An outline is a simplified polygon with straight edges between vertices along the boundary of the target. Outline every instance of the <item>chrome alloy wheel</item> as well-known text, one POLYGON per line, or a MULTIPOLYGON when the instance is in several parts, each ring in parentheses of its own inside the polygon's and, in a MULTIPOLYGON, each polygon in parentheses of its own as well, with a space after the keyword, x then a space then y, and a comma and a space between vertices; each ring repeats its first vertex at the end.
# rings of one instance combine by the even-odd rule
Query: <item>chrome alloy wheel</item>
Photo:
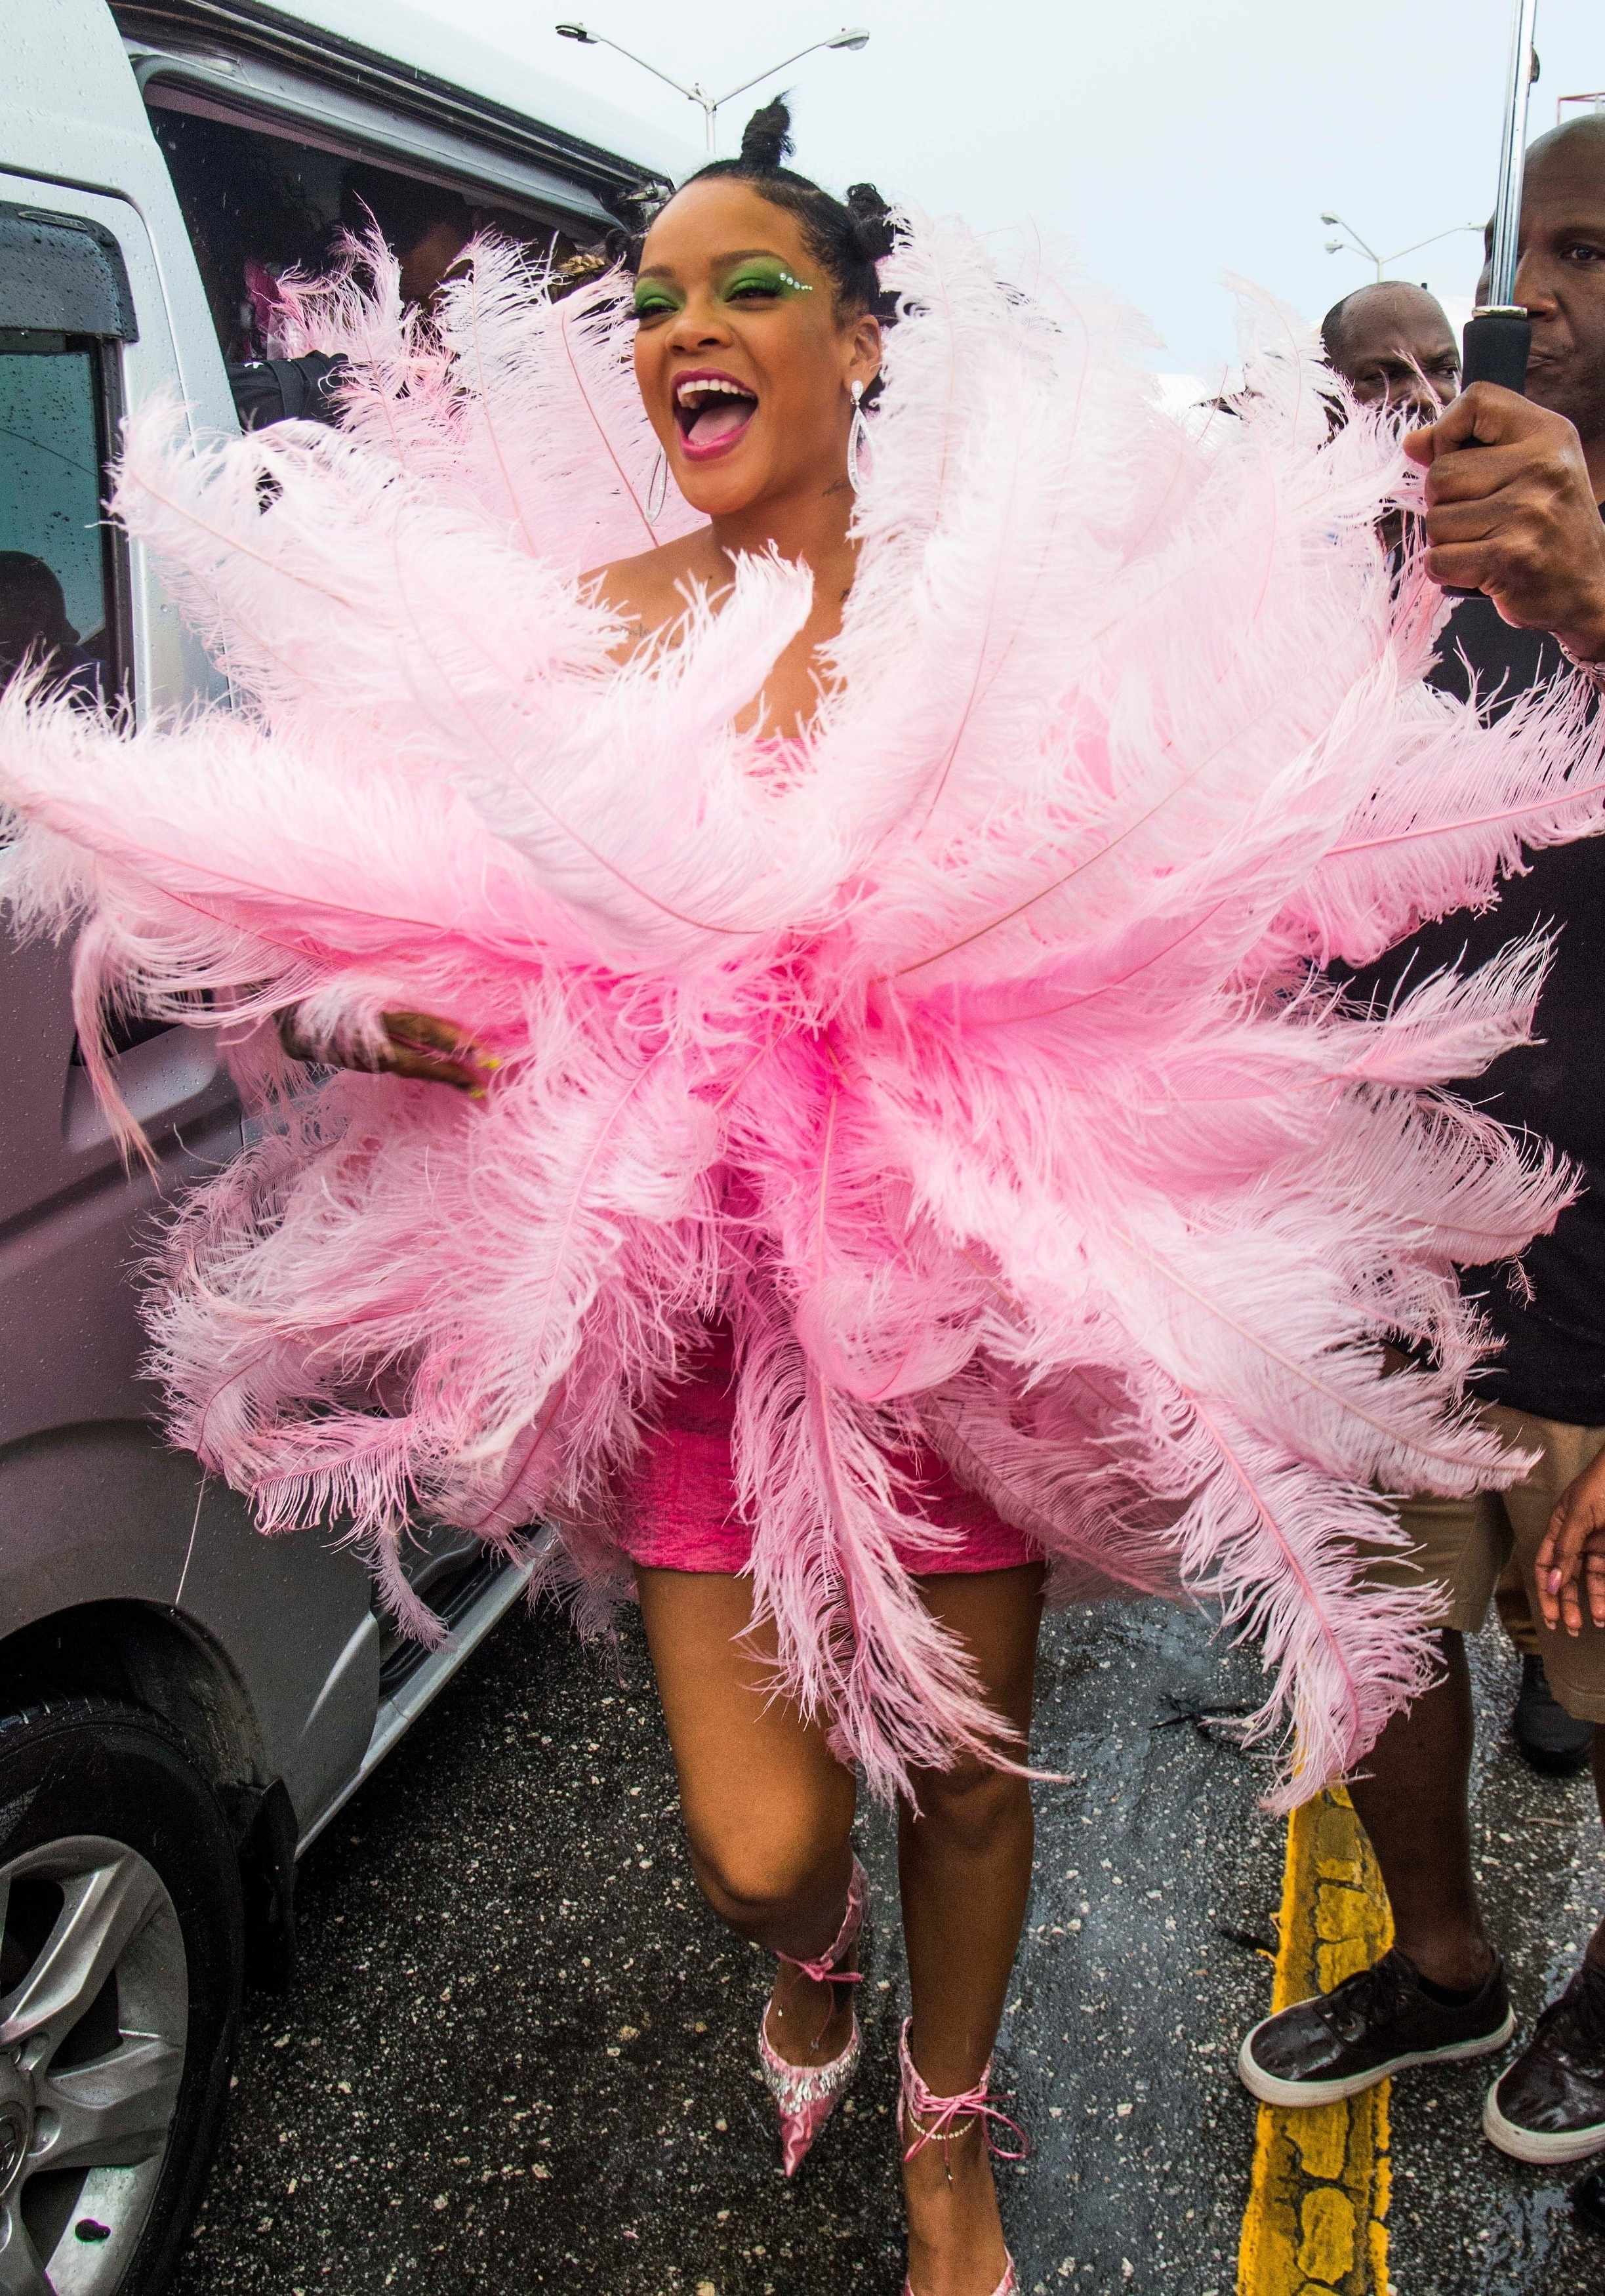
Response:
POLYGON ((47 1841, 0 1866, 0 2296, 111 2296, 135 2253, 160 2181, 184 2071, 188 2017, 188 1964, 178 1917, 167 1887, 150 1862, 125 1844, 94 1834, 47 1841))

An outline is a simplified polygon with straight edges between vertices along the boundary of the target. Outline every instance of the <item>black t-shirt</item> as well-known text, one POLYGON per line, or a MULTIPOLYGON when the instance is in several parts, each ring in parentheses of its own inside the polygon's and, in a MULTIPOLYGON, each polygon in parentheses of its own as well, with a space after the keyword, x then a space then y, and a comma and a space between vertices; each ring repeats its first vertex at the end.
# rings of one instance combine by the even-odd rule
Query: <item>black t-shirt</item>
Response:
MULTIPOLYGON (((1503 1346, 1477 1376, 1481 1394, 1528 1414, 1577 1424, 1605 1424, 1605 838, 1590 838, 1528 854, 1528 873, 1505 881, 1494 906, 1484 915, 1456 913, 1422 929, 1352 979, 1349 994, 1362 1000, 1418 982, 1445 964, 1469 972, 1536 926, 1560 929, 1530 1045, 1508 1052, 1460 1090, 1506 1125, 1543 1136, 1581 1168, 1585 1193, 1561 1214, 1552 1234, 1535 1238, 1522 1261, 1533 1296, 1522 1299, 1504 1268, 1465 1270, 1462 1288, 1477 1297, 1503 1346)), ((1464 700, 1470 692, 1468 665, 1494 709, 1565 669, 1564 658, 1552 637, 1509 627, 1485 596, 1461 602, 1441 636, 1439 660, 1428 682, 1464 700)))

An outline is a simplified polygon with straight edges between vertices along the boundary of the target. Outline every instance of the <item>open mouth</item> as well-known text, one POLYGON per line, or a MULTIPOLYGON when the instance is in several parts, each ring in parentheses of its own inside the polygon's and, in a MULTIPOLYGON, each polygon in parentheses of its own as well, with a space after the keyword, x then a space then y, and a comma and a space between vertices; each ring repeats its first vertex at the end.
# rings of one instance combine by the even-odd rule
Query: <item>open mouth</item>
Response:
POLYGON ((749 387, 721 371, 701 370, 680 375, 675 382, 675 412, 686 453, 696 459, 728 452, 741 438, 757 410, 757 398, 749 387))

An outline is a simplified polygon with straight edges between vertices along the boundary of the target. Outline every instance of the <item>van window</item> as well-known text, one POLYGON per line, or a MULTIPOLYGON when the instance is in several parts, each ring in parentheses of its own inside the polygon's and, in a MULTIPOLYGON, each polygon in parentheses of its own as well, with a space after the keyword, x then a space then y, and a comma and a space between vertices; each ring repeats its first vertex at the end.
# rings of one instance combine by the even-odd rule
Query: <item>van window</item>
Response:
POLYGON ((315 276, 331 266, 344 232, 369 233, 376 226, 401 263, 403 295, 423 305, 467 242, 479 230, 493 229, 541 255, 564 259, 578 244, 530 209, 486 203, 483 196, 372 160, 357 152, 313 145, 288 133, 217 117, 215 104, 182 86, 155 80, 145 90, 152 127, 168 164, 225 360, 240 362, 280 357, 285 348, 276 329, 277 282, 289 270, 315 276))
POLYGON ((26 660, 37 663, 55 689, 91 703, 123 693, 129 652, 126 545, 104 521, 105 467, 120 407, 120 342, 137 339, 137 325, 121 250, 109 229, 81 215, 0 201, 0 682, 26 660))
POLYGON ((42 663, 53 687, 93 703, 111 694, 118 683, 109 537, 102 521, 104 437, 100 346, 61 338, 46 349, 0 350, 0 684, 28 657, 42 663))

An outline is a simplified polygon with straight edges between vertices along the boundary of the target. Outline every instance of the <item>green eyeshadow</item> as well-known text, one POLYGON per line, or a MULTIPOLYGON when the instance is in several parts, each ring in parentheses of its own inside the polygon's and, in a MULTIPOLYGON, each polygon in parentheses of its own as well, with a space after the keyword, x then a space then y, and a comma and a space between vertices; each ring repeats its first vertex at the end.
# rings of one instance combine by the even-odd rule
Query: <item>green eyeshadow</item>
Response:
POLYGON ((750 260, 741 265, 725 283, 721 293, 725 300, 732 299, 743 291, 755 290, 782 298, 813 292, 811 284, 799 280, 779 260, 750 260))
POLYGON ((684 297, 659 280, 636 281, 634 294, 634 312, 637 318, 658 316, 684 308, 684 297))

